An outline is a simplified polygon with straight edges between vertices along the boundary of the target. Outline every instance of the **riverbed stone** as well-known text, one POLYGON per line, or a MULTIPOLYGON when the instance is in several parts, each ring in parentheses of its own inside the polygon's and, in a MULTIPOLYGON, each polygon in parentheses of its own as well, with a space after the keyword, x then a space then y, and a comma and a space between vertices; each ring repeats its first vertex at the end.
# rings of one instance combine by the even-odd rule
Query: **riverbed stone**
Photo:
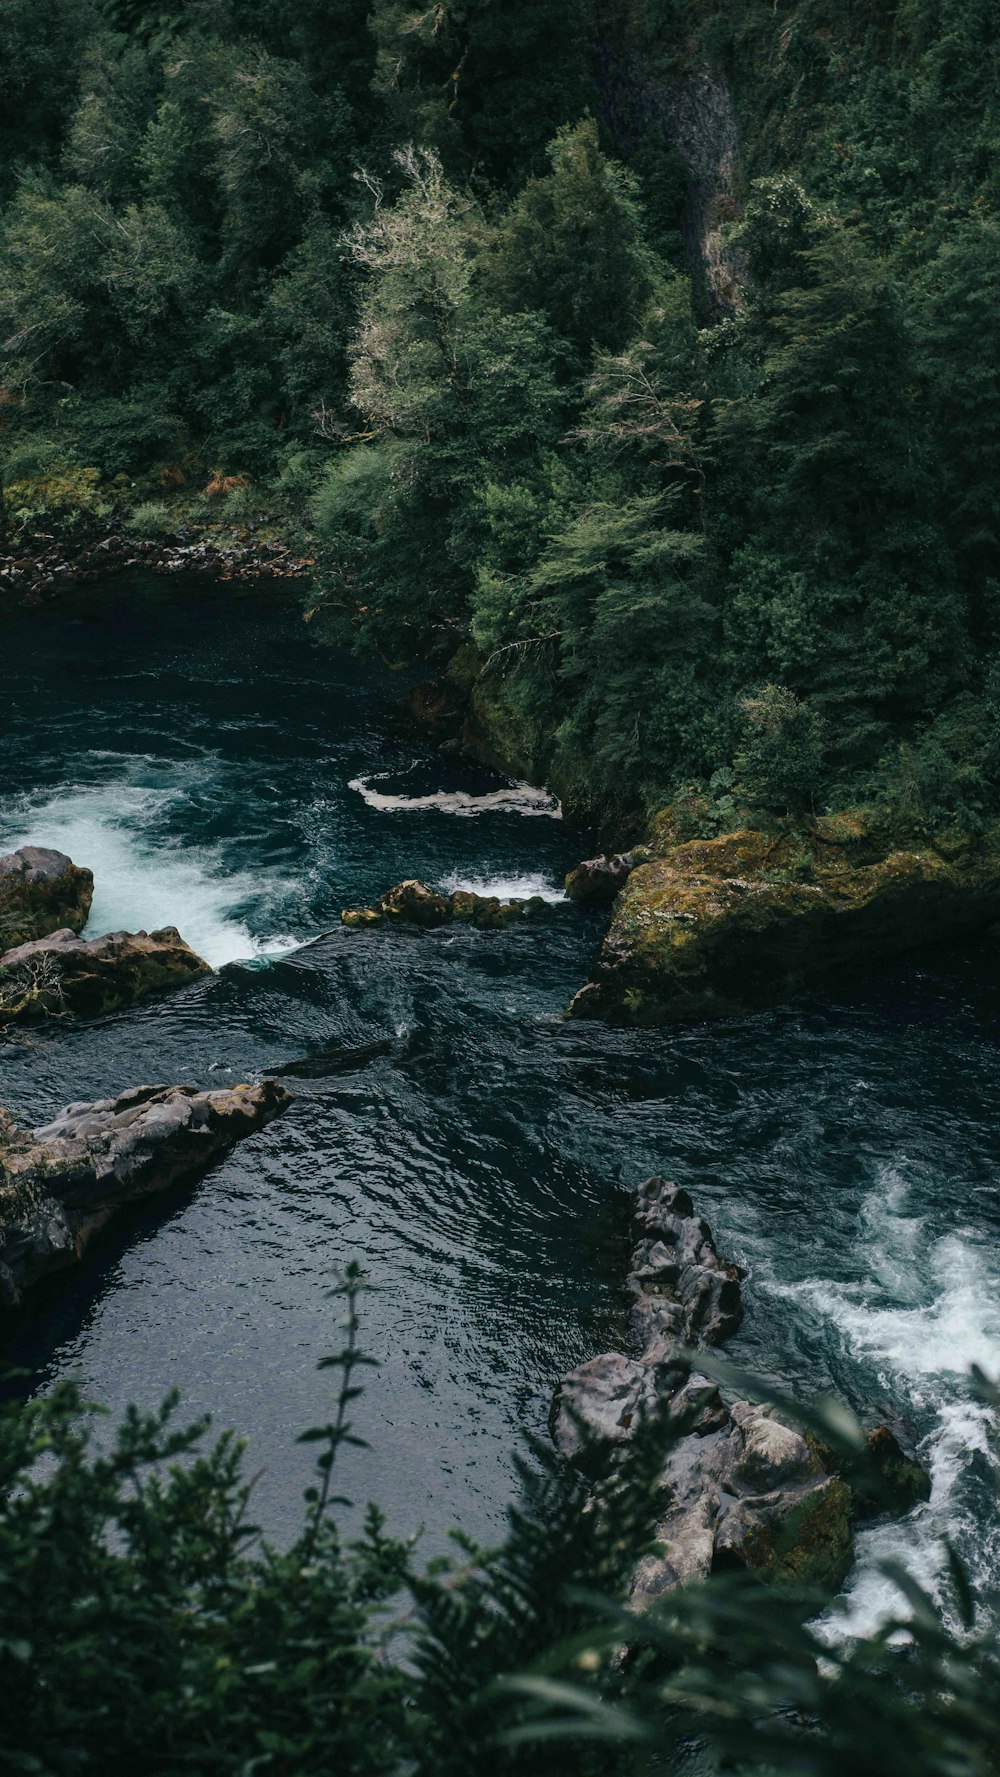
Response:
POLYGON ((67 855, 53 849, 35 846, 26 846, 0 857, 0 944, 5 949, 31 941, 61 928, 68 928, 72 934, 80 933, 86 923, 93 897, 94 879, 89 869, 75 865, 67 855))
POLYGON ((611 924, 592 980, 573 998, 570 1015, 645 1025, 738 1015, 780 1002, 826 980, 856 973, 876 961, 987 929, 1000 918, 1000 826, 957 848, 950 830, 933 838, 889 827, 867 810, 765 829, 747 828, 710 839, 679 839, 671 810, 665 810, 654 824, 650 847, 659 854, 633 868, 615 900, 611 924))
POLYGON ((38 1279, 79 1259, 91 1238, 126 1204, 196 1176, 241 1139, 266 1125, 289 1106, 293 1096, 274 1079, 205 1092, 189 1085, 135 1087, 112 1099, 71 1103, 49 1123, 32 1131, 19 1129, 6 1114, 0 1121, 0 1304, 13 1307, 38 1279))
POLYGON ((32 1021, 52 1015, 97 1016, 159 993, 171 991, 213 971, 186 943, 173 926, 148 933, 113 932, 89 941, 78 937, 68 927, 6 951, 0 958, 0 1023, 32 1021))
POLYGON ((768 1494, 735 1499, 721 1515, 715 1531, 712 1571, 741 1567, 769 1580, 816 1586, 833 1592, 847 1577, 853 1556, 851 1525, 852 1490, 840 1477, 829 1476, 801 1489, 784 1488, 768 1494))
POLYGON ((501 930, 546 911, 548 905, 543 897, 512 898, 506 901, 465 889, 458 889, 446 895, 415 879, 408 879, 388 890, 374 907, 342 909, 341 920, 346 927, 357 928, 396 923, 429 931, 451 923, 470 924, 481 930, 501 930))
POLYGON ((669 1417, 678 1432, 664 1460, 654 1550, 640 1563, 633 1580, 632 1605, 642 1609, 668 1589, 723 1569, 742 1568, 767 1581, 796 1582, 833 1590, 843 1582, 852 1558, 852 1521, 891 1509, 900 1514, 926 1494, 927 1476, 884 1426, 869 1433, 868 1452, 845 1473, 839 1460, 770 1405, 730 1398, 698 1373, 698 1350, 723 1341, 737 1328, 742 1310, 740 1269, 719 1257, 709 1225, 696 1214, 689 1192, 660 1177, 639 1185, 634 1200, 638 1241, 627 1283, 633 1353, 609 1352, 590 1359, 562 1378, 554 1397, 549 1427, 561 1454, 591 1475, 612 1470, 640 1423, 669 1417))

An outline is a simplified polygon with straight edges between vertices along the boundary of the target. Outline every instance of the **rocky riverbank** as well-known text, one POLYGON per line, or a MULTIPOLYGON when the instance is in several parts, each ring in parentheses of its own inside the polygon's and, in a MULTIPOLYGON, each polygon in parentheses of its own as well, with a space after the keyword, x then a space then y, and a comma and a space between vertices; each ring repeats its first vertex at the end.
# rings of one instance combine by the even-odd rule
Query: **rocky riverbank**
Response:
POLYGON ((35 1281, 78 1260, 92 1237, 126 1204, 196 1176, 228 1149, 281 1114, 291 1102, 291 1094, 275 1080, 203 1093, 190 1085, 137 1087, 113 1099, 69 1105, 53 1122, 29 1132, 21 1129, 0 1112, 0 1304, 12 1307, 35 1281))
POLYGON ((7 596, 22 604, 36 604, 57 595, 63 588, 95 581, 128 570, 143 570, 157 575, 200 574, 219 580, 305 579, 315 563, 272 536, 257 537, 248 527, 192 527, 182 524, 174 535, 156 538, 133 535, 122 529, 87 539, 33 537, 21 550, 0 555, 0 599, 7 596))
POLYGON ((648 844, 635 853, 589 861, 571 876, 567 890, 581 899, 616 889, 610 927, 592 979, 575 997, 569 1010, 574 1017, 601 1017, 617 1023, 653 1024, 736 1015, 782 1002, 812 986, 859 973, 884 959, 984 930, 1000 919, 1000 828, 975 838, 952 830, 929 837, 899 830, 865 810, 765 829, 746 828, 711 839, 683 839, 671 809, 655 820, 648 844))
POLYGON ((885 1426, 876 1428, 859 1451, 856 1476, 820 1442, 785 1421, 773 1407, 724 1398, 718 1387, 697 1372, 697 1349, 721 1343, 736 1330, 742 1313, 741 1273, 719 1257, 708 1225, 696 1215, 687 1192, 654 1177, 638 1187, 634 1215, 641 1239, 631 1257, 628 1327, 637 1355, 612 1352, 590 1359, 562 1379, 553 1403, 550 1429, 566 1458, 591 1469, 606 1467, 644 1419, 666 1414, 682 1431, 662 1470, 662 1513, 654 1529, 658 1551, 644 1558, 634 1578, 633 1602, 642 1605, 678 1584, 728 1568, 749 1570, 766 1579, 796 1581, 833 1589, 843 1582, 852 1560, 854 1521, 884 1512, 903 1513, 929 1494, 929 1479, 885 1426))

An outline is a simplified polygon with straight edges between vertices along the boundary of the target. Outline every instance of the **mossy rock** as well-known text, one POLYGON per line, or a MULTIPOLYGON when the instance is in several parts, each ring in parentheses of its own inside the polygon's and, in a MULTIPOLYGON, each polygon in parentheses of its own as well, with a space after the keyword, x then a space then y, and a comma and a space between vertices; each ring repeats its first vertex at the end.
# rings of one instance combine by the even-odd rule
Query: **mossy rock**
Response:
POLYGON ((615 903, 611 926, 592 982, 577 995, 570 1009, 574 1016, 601 1016, 617 1022, 651 1024, 734 1015, 778 1003, 827 978, 855 974, 873 962, 989 928, 1000 918, 1000 830, 987 834, 978 845, 946 857, 931 842, 901 844, 896 833, 877 832, 864 811, 797 828, 787 824, 770 830, 746 828, 711 839, 688 840, 632 870, 615 903))
POLYGON ((851 1566, 854 1551, 851 1524, 852 1493, 848 1483, 833 1475, 793 1496, 781 1493, 761 1497, 736 1500, 723 1517, 715 1539, 714 1571, 745 1569, 769 1582, 813 1586, 833 1592, 841 1586, 851 1566))
POLYGON ((92 940, 77 938, 68 928, 4 953, 0 960, 0 1023, 37 1020, 52 1015, 99 1016, 153 996, 174 991, 214 971, 188 946, 173 926, 149 933, 114 932, 92 940))
POLYGON ((498 897, 481 895, 471 890, 455 890, 448 897, 413 878, 395 886, 383 895, 377 907, 344 909, 341 914, 342 923, 349 927, 359 928, 395 922, 427 930, 453 923, 470 924, 481 930, 502 930, 547 910, 547 904, 542 896, 502 901, 498 897))

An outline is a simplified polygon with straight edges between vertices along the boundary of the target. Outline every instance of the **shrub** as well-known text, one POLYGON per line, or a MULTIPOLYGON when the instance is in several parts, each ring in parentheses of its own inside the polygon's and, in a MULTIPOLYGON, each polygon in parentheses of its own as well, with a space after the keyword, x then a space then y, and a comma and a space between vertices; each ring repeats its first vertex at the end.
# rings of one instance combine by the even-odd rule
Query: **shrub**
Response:
POLYGON ((99 472, 93 468, 68 467, 9 483, 3 491, 8 521, 19 531, 30 534, 40 526, 52 524, 62 531, 71 532, 91 528, 110 515, 111 507, 99 491, 99 472))
POLYGON ((740 788, 747 801, 766 812, 798 815, 814 808, 816 796, 823 782, 823 728, 816 710, 786 687, 767 683, 755 694, 739 700, 744 722, 744 740, 733 761, 740 788))
POLYGON ((126 528, 137 535, 149 537, 160 537, 169 534, 174 528, 173 517, 167 505, 163 501, 151 500, 141 502, 132 509, 125 520, 126 528))

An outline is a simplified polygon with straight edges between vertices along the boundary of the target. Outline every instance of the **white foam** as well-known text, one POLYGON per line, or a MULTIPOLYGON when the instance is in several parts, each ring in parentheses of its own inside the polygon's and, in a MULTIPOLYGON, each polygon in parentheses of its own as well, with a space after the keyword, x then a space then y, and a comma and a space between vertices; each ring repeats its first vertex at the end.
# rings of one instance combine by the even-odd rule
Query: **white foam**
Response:
POLYGON ((445 878, 442 886, 447 894, 462 889, 482 896, 495 897, 502 901, 539 897, 552 904, 563 902, 567 899, 564 888, 560 885, 553 884, 541 874, 529 874, 507 877, 502 875, 479 878, 472 878, 459 872, 455 872, 445 878))
POLYGON ((861 1210, 865 1235, 859 1249, 868 1256, 870 1277, 850 1285, 817 1278, 794 1284, 769 1283, 774 1294, 800 1300, 833 1324, 850 1356, 871 1366, 888 1392, 930 1425, 918 1452, 931 1477, 931 1497, 900 1522, 872 1526, 856 1538, 857 1563, 838 1611, 825 1619, 824 1629, 832 1638, 870 1634, 892 1617, 908 1614, 898 1591, 880 1567, 887 1560, 897 1561, 946 1609, 944 1538, 954 1541, 971 1567, 973 1582, 994 1584, 1000 1567, 1000 1533, 985 1536, 966 1499, 974 1465, 990 1455, 994 1415, 970 1395, 967 1378, 973 1363, 994 1378, 1000 1373, 1000 1266, 971 1232, 929 1237, 924 1218, 905 1215, 906 1183, 897 1170, 888 1169, 861 1210))
POLYGON ((150 834, 169 803, 189 790, 186 783, 150 788, 124 779, 59 792, 23 812, 20 825, 5 835, 4 845, 12 850, 27 843, 55 847, 94 871, 94 899, 84 936, 95 937, 114 930, 153 930, 171 924, 197 953, 216 968, 233 961, 270 958, 297 948, 299 940, 287 934, 261 935, 251 931, 241 910, 260 896, 261 881, 244 873, 225 873, 209 849, 176 846, 150 834))
POLYGON ((377 775, 349 780, 348 788, 361 795, 367 805, 382 812, 411 812, 436 810, 449 815, 468 818, 493 813, 511 813, 524 816, 539 816, 560 819, 562 815, 561 803, 549 791, 527 784, 513 784, 498 790, 477 795, 468 792, 442 790, 414 796, 385 792, 372 788, 372 784, 382 780, 377 775))

